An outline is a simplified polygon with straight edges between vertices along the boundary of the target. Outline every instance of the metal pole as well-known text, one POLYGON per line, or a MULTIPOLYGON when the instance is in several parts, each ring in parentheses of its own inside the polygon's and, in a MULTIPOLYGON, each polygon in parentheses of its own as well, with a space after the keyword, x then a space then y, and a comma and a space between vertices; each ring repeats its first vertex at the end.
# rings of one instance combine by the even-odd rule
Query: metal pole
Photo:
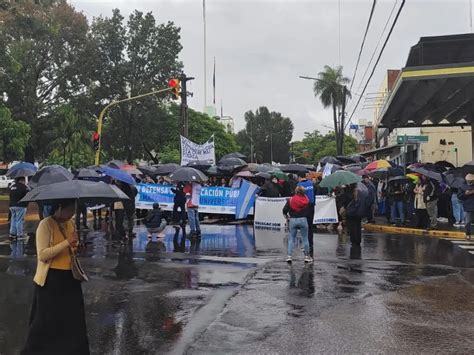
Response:
POLYGON ((188 127, 187 106, 187 90, 186 83, 187 79, 185 74, 184 73, 180 76, 181 86, 181 103, 180 108, 181 114, 182 130, 181 134, 185 137, 187 138, 188 136, 188 127))
POLYGON ((131 97, 121 100, 113 101, 102 109, 99 115, 98 119, 98 123, 97 132, 99 136, 98 144, 98 148, 95 154, 95 165, 100 165, 100 156, 101 146, 102 134, 103 118, 107 109, 117 104, 125 102, 130 101, 162 92, 170 91, 174 88, 166 88, 135 96, 136 97, 131 97))
POLYGON ((251 163, 253 163, 254 154, 253 151, 253 132, 252 119, 250 119, 250 143, 251 159, 251 163))
POLYGON ((406 175, 406 161, 407 145, 407 136, 405 133, 404 137, 403 156, 402 154, 403 159, 403 163, 404 175, 406 175))
POLYGON ((269 163, 273 164, 273 148, 272 139, 273 133, 270 133, 270 137, 271 149, 271 162, 269 163))
POLYGON ((206 25, 206 4, 205 0, 203 0, 203 43, 204 49, 203 47, 204 59, 204 113, 207 105, 207 53, 207 49, 206 38, 207 34, 206 25))

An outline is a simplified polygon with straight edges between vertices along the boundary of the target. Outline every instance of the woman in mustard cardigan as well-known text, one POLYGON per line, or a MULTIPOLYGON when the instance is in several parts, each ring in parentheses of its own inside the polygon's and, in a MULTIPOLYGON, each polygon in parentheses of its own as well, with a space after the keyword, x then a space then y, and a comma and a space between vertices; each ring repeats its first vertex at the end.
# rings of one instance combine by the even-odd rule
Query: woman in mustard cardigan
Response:
POLYGON ((31 313, 29 334, 22 354, 50 354, 54 353, 73 354, 89 354, 89 346, 86 326, 83 295, 80 281, 73 278, 71 267, 71 258, 70 253, 76 250, 79 243, 71 217, 75 214, 75 200, 61 200, 57 206, 53 207, 53 214, 40 222, 36 232, 37 258, 37 267, 34 279, 35 284, 34 297, 31 313))

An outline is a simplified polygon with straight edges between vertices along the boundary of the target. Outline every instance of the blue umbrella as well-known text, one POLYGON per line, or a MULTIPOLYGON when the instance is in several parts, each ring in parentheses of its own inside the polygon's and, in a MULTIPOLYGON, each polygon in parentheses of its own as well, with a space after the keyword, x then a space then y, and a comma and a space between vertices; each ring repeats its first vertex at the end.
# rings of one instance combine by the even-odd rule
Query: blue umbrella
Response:
POLYGON ((105 174, 105 175, 109 176, 114 179, 117 180, 121 181, 130 185, 134 185, 137 183, 136 182, 131 175, 130 175, 124 171, 106 166, 101 166, 99 170, 105 174))
POLYGON ((31 163, 25 162, 20 162, 11 167, 7 172, 6 175, 10 177, 14 178, 22 176, 33 176, 37 170, 37 167, 31 163))

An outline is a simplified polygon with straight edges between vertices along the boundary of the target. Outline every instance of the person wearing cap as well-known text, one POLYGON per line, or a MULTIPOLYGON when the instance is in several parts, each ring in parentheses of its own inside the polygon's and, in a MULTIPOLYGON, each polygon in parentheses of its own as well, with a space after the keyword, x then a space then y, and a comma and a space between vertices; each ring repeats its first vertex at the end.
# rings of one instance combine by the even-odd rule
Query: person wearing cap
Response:
POLYGON ((314 261, 310 255, 310 248, 308 238, 308 225, 307 216, 309 212, 309 206, 310 202, 305 193, 305 189, 301 186, 297 186, 295 190, 295 195, 288 199, 283 209, 283 213, 288 222, 289 230, 290 234, 288 240, 288 255, 286 259, 287 263, 292 263, 292 256, 298 230, 300 230, 304 248, 304 263, 310 263, 314 261))
POLYGON ((471 240, 471 224, 474 219, 474 174, 467 174, 465 177, 466 184, 462 186, 459 190, 458 195, 459 200, 461 200, 463 205, 464 210, 465 224, 465 232, 467 240, 471 240))

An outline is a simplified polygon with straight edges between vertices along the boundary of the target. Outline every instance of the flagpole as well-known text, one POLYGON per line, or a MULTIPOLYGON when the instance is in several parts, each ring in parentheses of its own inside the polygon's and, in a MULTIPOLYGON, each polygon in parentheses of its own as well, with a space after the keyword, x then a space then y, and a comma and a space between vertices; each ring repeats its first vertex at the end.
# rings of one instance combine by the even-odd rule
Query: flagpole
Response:
POLYGON ((215 99, 216 97, 216 60, 214 56, 213 78, 213 105, 217 104, 216 103, 215 99))
POLYGON ((473 32, 473 28, 472 11, 472 0, 469 0, 469 15, 470 29, 471 33, 473 32))
POLYGON ((204 112, 205 112, 207 104, 207 64, 206 66, 207 58, 207 54, 206 35, 207 37, 206 28, 206 7, 205 0, 203 0, 203 43, 204 49, 203 47, 204 57, 204 112))

